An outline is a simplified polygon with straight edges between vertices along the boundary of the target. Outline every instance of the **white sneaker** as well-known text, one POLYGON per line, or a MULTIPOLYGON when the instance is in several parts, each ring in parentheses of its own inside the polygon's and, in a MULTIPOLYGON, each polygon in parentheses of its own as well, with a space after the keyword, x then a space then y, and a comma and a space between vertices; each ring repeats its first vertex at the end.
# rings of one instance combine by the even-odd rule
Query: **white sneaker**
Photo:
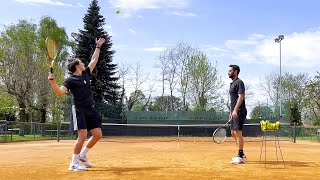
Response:
POLYGON ((236 157, 232 158, 231 164, 240 164, 242 161, 240 157, 236 157))
POLYGON ((92 167, 92 165, 88 160, 86 156, 82 157, 80 155, 79 160, 87 167, 92 167))
POLYGON ((70 171, 85 171, 88 169, 84 167, 83 167, 78 163, 80 162, 76 162, 75 164, 70 163, 70 165, 68 169, 70 171))
POLYGON ((244 155, 243 154, 242 161, 244 162, 248 161, 247 160, 246 156, 244 155))
POLYGON ((242 158, 238 156, 232 158, 232 160, 238 158, 242 159, 241 160, 241 161, 246 162, 247 160, 246 156, 244 154, 242 158))
POLYGON ((238 164, 245 163, 247 160, 246 156, 243 156, 242 158, 238 156, 233 158, 232 159, 231 163, 234 164, 238 164))

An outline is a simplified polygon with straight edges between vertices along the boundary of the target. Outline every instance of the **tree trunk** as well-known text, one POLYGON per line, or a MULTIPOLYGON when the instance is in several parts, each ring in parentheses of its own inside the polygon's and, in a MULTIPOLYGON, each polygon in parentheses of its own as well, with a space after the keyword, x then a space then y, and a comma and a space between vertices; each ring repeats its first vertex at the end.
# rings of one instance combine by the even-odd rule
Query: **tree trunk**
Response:
POLYGON ((19 136, 24 136, 24 129, 25 123, 24 125, 25 119, 25 113, 26 115, 25 111, 26 105, 23 103, 21 103, 19 104, 20 108, 20 114, 19 112, 20 118, 20 123, 19 136))
POLYGON ((47 122, 46 121, 46 109, 40 109, 40 113, 41 115, 40 119, 41 117, 40 122, 41 124, 42 122, 43 124, 42 124, 41 125, 41 136, 45 136, 45 133, 46 127, 44 123, 47 122))

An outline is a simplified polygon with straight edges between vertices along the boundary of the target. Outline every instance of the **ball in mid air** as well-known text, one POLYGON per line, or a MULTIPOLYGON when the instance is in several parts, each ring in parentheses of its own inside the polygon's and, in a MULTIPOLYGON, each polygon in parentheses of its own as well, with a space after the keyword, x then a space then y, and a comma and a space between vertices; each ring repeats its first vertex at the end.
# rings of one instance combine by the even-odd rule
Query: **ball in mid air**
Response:
POLYGON ((119 14, 120 12, 120 10, 118 8, 116 11, 116 14, 119 14))

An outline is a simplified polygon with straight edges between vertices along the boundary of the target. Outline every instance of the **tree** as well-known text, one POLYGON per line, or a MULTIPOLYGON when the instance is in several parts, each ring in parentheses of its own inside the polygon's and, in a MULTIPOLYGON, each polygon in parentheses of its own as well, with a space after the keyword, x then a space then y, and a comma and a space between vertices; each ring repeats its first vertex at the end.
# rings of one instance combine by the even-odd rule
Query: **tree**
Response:
MULTIPOLYGON (((130 111, 131 111, 134 105, 138 103, 140 101, 141 103, 141 97, 145 98, 145 96, 143 91, 144 85, 145 87, 149 78, 149 74, 145 75, 142 70, 142 66, 139 61, 138 63, 134 66, 130 66, 129 68, 130 74, 130 78, 128 78, 128 82, 131 84, 126 87, 132 89, 132 92, 129 97, 126 97, 127 108, 129 112, 130 111), (142 95, 143 93, 143 97, 142 95)), ((150 101, 153 87, 154 83, 153 85, 152 83, 148 85, 152 86, 149 89, 150 93, 148 98, 146 102, 144 103, 143 108, 147 108, 146 107, 150 101)))
POLYGON ((277 80, 276 81, 278 74, 277 76, 276 72, 273 72, 264 76, 266 77, 262 80, 261 85, 267 93, 269 97, 270 101, 271 99, 272 107, 275 108, 277 106, 279 97, 278 89, 277 80))
POLYGON ((307 123, 315 125, 320 125, 320 98, 319 94, 320 90, 320 72, 317 72, 317 75, 306 83, 305 88, 305 92, 303 100, 303 107, 302 111, 303 113, 303 117, 307 123))
POLYGON ((195 104, 194 109, 198 111, 205 111, 210 107, 207 105, 211 104, 211 107, 217 108, 220 111, 219 107, 222 107, 223 101, 220 90, 222 88, 223 84, 221 79, 218 75, 217 66, 213 66, 209 63, 206 55, 202 52, 198 52, 192 55, 189 60, 187 66, 189 74, 190 81, 190 85, 189 87, 190 91, 190 95, 194 100, 195 104))
POLYGON ((269 106, 265 105, 260 105, 260 102, 259 105, 254 107, 250 115, 251 119, 258 120, 256 119, 272 120, 272 116, 273 112, 271 108, 269 106))
POLYGON ((173 96, 174 97, 168 96, 158 96, 158 98, 157 96, 152 104, 153 105, 149 107, 150 110, 155 111, 180 111, 182 107, 182 104, 180 98, 173 96), (171 104, 173 101, 174 105, 172 106, 171 104), (171 107, 174 107, 174 109, 171 109, 171 107), (174 99, 171 99, 172 98, 174 99))
MULTIPOLYGON (((168 51, 168 49, 161 52, 161 54, 157 57, 157 61, 158 61, 155 65, 156 68, 160 69, 161 79, 162 88, 161 97, 164 97, 165 93, 165 87, 167 79, 167 75, 169 70, 169 63, 166 55, 168 51)), ((165 108, 161 106, 164 103, 160 103, 160 104, 159 110, 161 111, 165 108)))
MULTIPOLYGON (((181 93, 183 107, 182 109, 186 111, 188 110, 188 106, 189 104, 187 100, 189 80, 189 76, 187 67, 188 61, 192 53, 193 53, 197 50, 188 44, 183 42, 179 42, 178 44, 173 47, 169 47, 159 55, 157 65, 156 63, 156 68, 159 68, 161 70, 162 92, 162 96, 166 95, 165 94, 165 84, 168 83, 169 85, 170 94, 171 98, 170 97, 172 107, 174 105, 173 91, 176 89, 181 93), (181 87, 176 88, 177 85, 181 87)), ((170 108, 175 110, 175 106, 170 108)), ((163 104, 165 103, 160 103, 163 104)))
POLYGON ((69 41, 66 33, 64 28, 58 26, 56 20, 47 16, 43 16, 40 21, 38 32, 38 45, 39 49, 38 56, 40 60, 37 64, 41 67, 38 70, 38 77, 34 84, 32 85, 36 87, 34 92, 35 94, 31 100, 30 98, 30 106, 41 114, 40 118, 40 122, 45 123, 46 119, 48 107, 50 112, 56 120, 61 119, 64 111, 64 99, 59 98, 52 92, 51 87, 49 83, 47 78, 48 72, 48 63, 46 60, 47 58, 45 48, 45 39, 48 37, 52 37, 56 42, 58 46, 57 53, 58 51, 57 57, 54 64, 54 73, 57 78, 58 83, 62 83, 64 78, 65 72, 65 66, 68 56, 67 47, 71 45, 69 41))
POLYGON ((297 102, 293 102, 291 107, 290 110, 290 123, 293 124, 300 125, 302 124, 301 119, 301 113, 299 111, 298 104, 297 102))
POLYGON ((261 84, 268 94, 270 99, 271 99, 275 113, 279 116, 279 110, 280 96, 282 100, 282 112, 283 118, 288 120, 290 117, 291 110, 289 109, 292 107, 293 103, 297 103, 298 112, 301 112, 302 104, 301 104, 304 96, 304 92, 305 90, 304 86, 308 79, 308 75, 304 73, 299 73, 295 75, 287 72, 284 72, 281 78, 281 93, 280 90, 280 77, 278 73, 276 72, 272 72, 272 73, 265 76, 265 81, 261 84))
MULTIPOLYGON (((5 84, 7 93, 15 97, 20 111, 20 121, 25 123, 27 115, 35 110, 39 111, 41 114, 41 122, 46 122, 46 115, 48 104, 54 104, 51 112, 54 118, 54 109, 59 109, 55 107, 60 107, 59 100, 52 101, 50 94, 51 88, 47 79, 48 71, 48 66, 44 43, 46 37, 49 36, 53 37, 59 45, 57 62, 55 67, 61 67, 64 63, 63 59, 68 55, 66 50, 67 38, 63 28, 59 28, 54 19, 47 17, 43 17, 41 20, 39 29, 37 29, 37 25, 26 20, 20 20, 18 24, 6 27, 4 32, 1 33, 0 44, 1 48, 0 69, 0 73, 1 81, 5 84)), ((63 73, 56 68, 57 72, 56 77, 62 77, 63 73)), ((22 123, 19 134, 24 135, 22 123)))
POLYGON ((145 102, 144 102, 146 97, 145 96, 141 90, 137 90, 133 92, 132 92, 127 102, 128 104, 128 110, 131 111, 140 111, 144 110, 145 105, 144 107, 145 102))
POLYGON ((6 90, 4 85, 0 85, 0 120, 4 120, 3 119, 10 121, 14 121, 16 120, 16 116, 15 115, 17 111, 16 107, 15 109, 16 104, 17 104, 13 95, 8 94, 6 90))
POLYGON ((188 90, 190 83, 189 71, 188 67, 188 63, 192 54, 194 54, 197 50, 198 49, 194 48, 189 44, 182 42, 181 42, 176 46, 176 50, 178 54, 177 58, 178 58, 177 62, 178 70, 178 76, 180 80, 179 81, 180 86, 179 91, 181 93, 182 103, 182 110, 187 111, 189 108, 189 104, 191 103, 187 101, 188 90))
MULTIPOLYGON (((28 101, 33 94, 33 82, 37 80, 37 75, 34 71, 37 67, 39 59, 36 55, 37 53, 37 36, 36 31, 37 25, 32 23, 25 20, 20 20, 18 24, 5 27, 5 31, 1 33, 0 41, 1 53, 0 63, 1 65, 0 70, 0 74, 1 80, 5 85, 8 93, 16 98, 18 105, 20 109, 20 121, 23 122, 25 121, 25 114, 28 101)), ((23 136, 23 131, 19 133, 23 136)))
POLYGON ((125 64, 121 64, 119 67, 118 76, 119 74, 119 79, 121 82, 121 92, 120 97, 121 113, 122 118, 125 114, 125 101, 124 103, 125 99, 125 95, 126 91, 125 90, 125 86, 127 78, 127 76, 129 73, 129 65, 125 64))
POLYGON ((118 91, 120 87, 117 83, 118 77, 115 76, 117 65, 112 63, 113 53, 114 55, 115 51, 111 49, 112 45, 111 38, 105 30, 104 32, 103 26, 105 23, 105 19, 100 13, 100 8, 98 4, 97 0, 92 0, 87 12, 83 18, 84 24, 84 30, 79 30, 79 37, 76 51, 76 55, 87 65, 89 64, 92 55, 95 49, 95 39, 99 37, 105 38, 107 40, 102 47, 100 52, 99 61, 95 69, 92 74, 91 79, 91 84, 94 98, 95 102, 106 104, 111 104, 117 106, 119 99, 119 93, 118 91))

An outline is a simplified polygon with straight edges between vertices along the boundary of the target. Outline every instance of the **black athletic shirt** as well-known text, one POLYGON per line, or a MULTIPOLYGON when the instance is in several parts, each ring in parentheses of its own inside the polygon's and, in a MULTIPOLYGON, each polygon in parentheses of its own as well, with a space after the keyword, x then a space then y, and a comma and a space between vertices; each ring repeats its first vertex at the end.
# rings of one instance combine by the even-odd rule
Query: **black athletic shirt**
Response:
MULTIPOLYGON (((230 82, 230 87, 229 91, 231 99, 231 112, 233 111, 235 107, 240 94, 245 92, 245 87, 243 81, 241 79, 237 78, 231 84, 230 82)), ((239 108, 239 111, 242 112, 246 111, 245 100, 244 98, 242 102, 242 103, 239 108)))
POLYGON ((92 106, 94 103, 93 96, 90 83, 90 68, 88 67, 84 70, 86 71, 83 71, 81 76, 73 75, 72 75, 65 80, 63 84, 68 90, 70 90, 73 95, 74 99, 74 104, 77 106, 92 106))

